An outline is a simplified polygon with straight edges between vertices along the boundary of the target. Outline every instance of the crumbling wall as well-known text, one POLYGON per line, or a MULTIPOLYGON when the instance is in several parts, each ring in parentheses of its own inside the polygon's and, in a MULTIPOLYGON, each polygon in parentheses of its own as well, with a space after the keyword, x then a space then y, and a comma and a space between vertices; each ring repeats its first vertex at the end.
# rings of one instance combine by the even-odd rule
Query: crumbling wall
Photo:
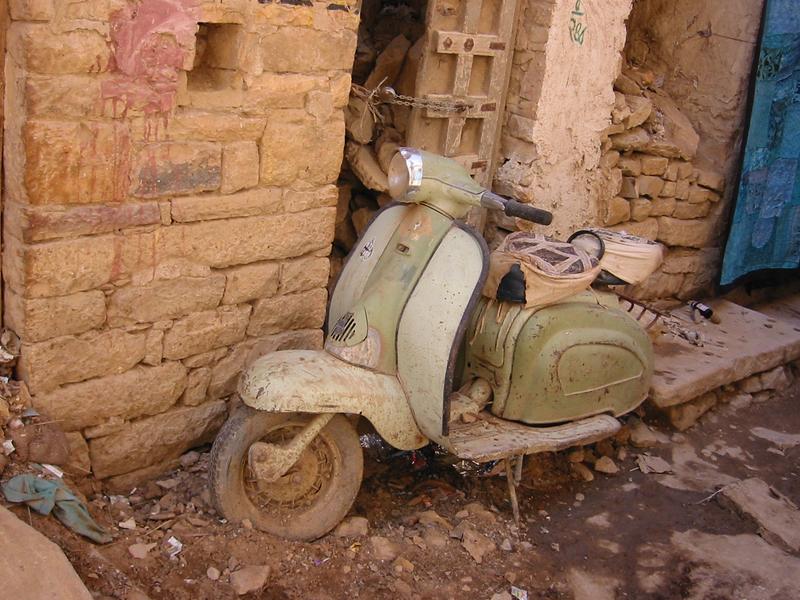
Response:
POLYGON ((5 321, 23 340, 18 373, 31 392, 35 406, 70 432, 72 446, 87 455, 94 474, 122 485, 170 466, 183 451, 210 438, 223 419, 240 370, 256 355, 282 348, 320 346, 337 197, 335 182, 340 169, 344 140, 343 106, 347 103, 359 15, 345 3, 163 0, 85 0, 12 0, 7 63, 4 236, 5 321))
POLYGON ((632 294, 642 297, 677 297, 686 299, 710 292, 718 276, 735 186, 753 61, 761 17, 762 2, 712 0, 700 3, 687 0, 637 0, 631 13, 625 50, 626 69, 616 85, 618 93, 610 139, 613 150, 603 158, 614 183, 622 176, 623 185, 615 198, 606 193, 604 222, 660 241, 668 247, 665 263, 657 274, 632 294), (630 120, 640 121, 651 102, 652 110, 640 127, 631 128, 630 120), (670 159, 666 171, 662 170, 664 156, 670 159), (618 165, 614 150, 622 153, 618 165), (663 143, 668 138, 674 149, 663 143))
POLYGON ((619 70, 620 56, 625 40, 625 20, 631 8, 631 0, 523 0, 511 75, 505 123, 502 136, 501 163, 495 177, 495 190, 555 212, 554 223, 546 232, 563 238, 577 228, 596 223, 600 209, 598 205, 598 188, 603 185, 598 169, 601 153, 601 134, 610 124, 609 116, 614 103, 612 84, 619 70))

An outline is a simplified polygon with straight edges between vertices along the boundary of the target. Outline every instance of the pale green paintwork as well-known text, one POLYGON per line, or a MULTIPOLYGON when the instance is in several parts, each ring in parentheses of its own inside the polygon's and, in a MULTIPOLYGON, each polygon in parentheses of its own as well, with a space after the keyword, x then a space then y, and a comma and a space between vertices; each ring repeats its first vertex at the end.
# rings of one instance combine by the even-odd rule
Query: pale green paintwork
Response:
POLYGON ((401 205, 394 205, 386 208, 379 213, 356 245, 340 274, 330 300, 328 319, 328 331, 332 331, 333 327, 338 320, 355 305, 362 295, 367 282, 377 263, 391 239, 393 233, 410 207, 401 205))
POLYGON ((500 417, 532 424, 558 423, 602 413, 620 415, 632 410, 642 402, 647 394, 652 373, 653 358, 651 340, 636 321, 618 308, 616 296, 588 291, 548 307, 533 309, 484 300, 472 320, 468 336, 472 341, 466 350, 464 379, 475 376, 486 378, 494 388, 493 413, 500 417))
MULTIPOLYGON (((452 220, 441 213, 426 206, 412 205, 407 209, 367 281, 360 299, 348 310, 358 317, 366 317, 368 327, 377 333, 380 351, 373 368, 381 373, 397 374, 397 328, 409 297, 414 291, 418 281, 445 234, 453 227, 452 220)), ((367 331, 362 327, 365 333, 361 338, 355 336, 346 342, 349 347, 365 341, 367 331)), ((438 305, 431 297, 431 309, 436 310, 438 305)), ((373 235, 368 231, 365 239, 373 235)))
POLYGON ((424 169, 423 180, 419 190, 412 195, 409 201, 421 204, 428 204, 456 219, 464 218, 471 208, 480 206, 481 196, 486 190, 474 181, 464 167, 450 159, 424 151, 419 151, 424 161, 424 169))
POLYGON ((445 397, 450 394, 452 383, 447 381, 450 353, 456 339, 457 331, 474 291, 480 280, 483 266, 483 249, 477 240, 468 232, 453 226, 442 241, 409 298, 399 324, 397 337, 398 359, 398 374, 418 426, 424 434, 441 445, 448 445, 442 434, 445 397))

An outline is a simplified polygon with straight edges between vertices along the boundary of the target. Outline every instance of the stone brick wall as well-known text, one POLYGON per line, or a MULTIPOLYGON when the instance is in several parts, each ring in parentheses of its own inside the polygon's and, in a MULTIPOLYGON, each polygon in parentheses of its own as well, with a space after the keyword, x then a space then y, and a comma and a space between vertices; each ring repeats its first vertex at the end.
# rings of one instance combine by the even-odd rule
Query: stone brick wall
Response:
POLYGON ((19 371, 38 409, 63 425, 87 469, 122 486, 171 466, 183 451, 210 438, 226 417, 226 398, 234 391, 237 375, 250 359, 274 349, 320 346, 337 197, 335 181, 340 168, 344 139, 343 107, 348 98, 358 16, 345 5, 313 2, 263 4, 254 0, 221 0, 201 3, 190 0, 88 0, 77 3, 54 0, 11 0, 7 64, 4 233, 5 323, 23 340, 19 371))
POLYGON ((660 242, 668 249, 661 268, 640 285, 625 291, 639 298, 662 298, 675 297, 686 300, 706 295, 712 287, 720 255, 718 218, 726 178, 697 151, 700 137, 689 120, 658 84, 662 79, 652 71, 626 66, 615 85, 616 100, 610 127, 605 131, 601 169, 607 184, 603 191, 600 224, 660 242))

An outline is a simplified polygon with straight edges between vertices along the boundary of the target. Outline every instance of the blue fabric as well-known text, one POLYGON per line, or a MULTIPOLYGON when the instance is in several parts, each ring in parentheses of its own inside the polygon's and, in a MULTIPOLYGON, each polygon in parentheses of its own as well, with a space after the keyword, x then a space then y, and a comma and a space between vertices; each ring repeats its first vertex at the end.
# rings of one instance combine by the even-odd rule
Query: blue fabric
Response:
POLYGON ((52 512, 61 522, 74 531, 98 543, 109 543, 113 538, 92 519, 87 508, 60 480, 54 481, 42 479, 30 474, 14 476, 1 487, 7 502, 18 503, 24 503, 40 514, 47 515, 52 512))
POLYGON ((767 0, 766 18, 760 47, 754 98, 737 201, 731 230, 725 251, 721 279, 724 286, 751 272, 764 269, 792 269, 800 266, 800 0, 767 0))

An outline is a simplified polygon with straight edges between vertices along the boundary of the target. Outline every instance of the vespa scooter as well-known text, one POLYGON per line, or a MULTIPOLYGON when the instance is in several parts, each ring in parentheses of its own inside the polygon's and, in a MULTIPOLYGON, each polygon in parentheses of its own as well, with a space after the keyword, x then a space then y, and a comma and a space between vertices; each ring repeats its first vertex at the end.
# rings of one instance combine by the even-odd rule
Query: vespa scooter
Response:
MULTIPOLYGON (((621 426, 616 418, 636 408, 646 397, 653 368, 652 343, 637 321, 620 309, 617 295, 587 288, 586 279, 570 272, 558 281, 561 298, 535 307, 515 300, 520 281, 515 268, 487 293, 489 254, 484 239, 460 221, 476 206, 540 224, 550 224, 552 214, 484 190, 455 160, 404 147, 392 159, 389 175, 390 193, 395 201, 380 211, 354 247, 331 294, 325 350, 279 350, 256 360, 241 376, 238 391, 242 404, 230 417, 213 444, 210 473, 211 497, 219 513, 233 522, 249 519, 256 528, 288 539, 313 540, 332 530, 349 511, 360 487, 363 468, 362 447, 352 419, 364 416, 388 444, 400 450, 415 450, 433 442, 459 457, 478 462, 506 459, 512 505, 517 516, 516 489, 525 455, 591 443, 614 434, 621 426)), ((603 239, 594 232, 581 232, 572 247, 585 263, 589 253, 602 254, 603 239)), ((588 261, 599 272, 596 255, 588 261)))

